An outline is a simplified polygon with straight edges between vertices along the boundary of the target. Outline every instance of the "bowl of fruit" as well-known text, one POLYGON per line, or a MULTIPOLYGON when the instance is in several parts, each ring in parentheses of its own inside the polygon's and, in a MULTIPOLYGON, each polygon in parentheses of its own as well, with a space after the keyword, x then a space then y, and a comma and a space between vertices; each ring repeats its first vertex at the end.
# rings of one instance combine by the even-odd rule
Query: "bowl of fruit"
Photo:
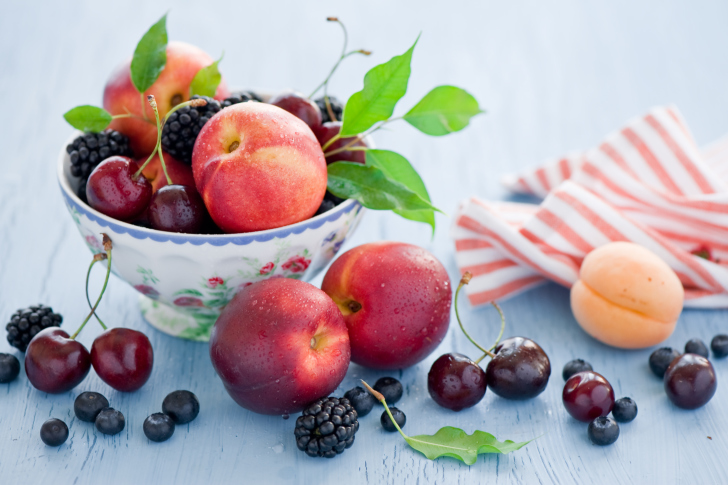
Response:
POLYGON ((414 44, 407 52, 369 70, 364 80, 364 88, 342 103, 327 93, 328 81, 342 60, 353 54, 371 54, 364 50, 347 51, 346 44, 333 70, 309 97, 294 91, 275 93, 246 90, 230 91, 218 68, 218 62, 197 47, 179 42, 167 42, 166 15, 148 30, 137 45, 133 56, 112 73, 104 89, 103 108, 90 105, 77 106, 63 116, 77 130, 62 148, 56 166, 63 199, 84 241, 93 253, 103 252, 101 233, 106 234, 114 243, 113 272, 140 292, 141 310, 146 320, 161 331, 180 337, 205 341, 221 311, 240 289, 268 278, 311 279, 329 264, 361 219, 365 209, 390 210, 407 219, 435 226, 435 211, 421 177, 404 157, 392 151, 374 149, 370 134, 392 121, 403 120, 426 134, 438 136, 460 130, 481 111, 473 96, 454 86, 437 86, 404 116, 392 117, 395 105, 406 92, 414 44))

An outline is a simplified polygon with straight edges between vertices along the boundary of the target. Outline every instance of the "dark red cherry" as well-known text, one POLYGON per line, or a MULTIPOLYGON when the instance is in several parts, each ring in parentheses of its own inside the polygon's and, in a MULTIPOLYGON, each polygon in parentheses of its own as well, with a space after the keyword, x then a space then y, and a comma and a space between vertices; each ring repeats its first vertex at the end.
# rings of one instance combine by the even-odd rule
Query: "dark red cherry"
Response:
MULTIPOLYGON (((332 138, 341 131, 342 122, 329 122, 325 123, 320 127, 314 130, 314 132, 319 142, 322 147, 332 138)), ((346 150, 326 157, 327 165, 337 161, 350 161, 364 164, 366 156, 365 151, 359 150, 346 150)), ((346 146, 356 139, 356 137, 346 137, 339 139, 326 148, 325 152, 330 152, 346 146)), ((368 146, 364 140, 359 140, 351 146, 355 147, 366 147, 368 146)))
POLYGON ((148 210, 148 219, 152 228, 162 231, 193 234, 201 232, 206 221, 207 211, 202 198, 194 187, 179 185, 167 185, 155 192, 151 199, 148 210))
POLYGON ((283 92, 269 100, 269 104, 277 106, 287 111, 302 120, 313 129, 319 127, 322 123, 322 115, 319 106, 313 101, 309 99, 302 94, 297 92, 283 92))
POLYGON ((456 353, 449 353, 441 356, 434 362, 428 374, 428 390, 433 400, 442 407, 457 411, 471 407, 481 401, 486 391, 486 374, 480 366, 464 355, 456 353))
POLYGON ((509 399, 526 399, 534 397, 541 393, 546 387, 551 371, 550 362, 547 355, 537 343, 527 338, 519 337, 513 337, 504 340, 495 348, 495 356, 488 364, 486 370, 486 378, 488 387, 499 396, 509 399))
POLYGON ((106 331, 97 337, 92 344, 91 353, 91 361, 96 372, 102 380, 116 390, 124 392, 132 392, 142 387, 147 381, 151 373, 153 365, 153 351, 149 339, 141 332, 126 328, 114 328, 106 331))
POLYGON ((686 409, 696 409, 710 401, 717 389, 717 381, 714 369, 709 360, 699 355, 687 353, 673 360, 664 374, 664 386, 667 396, 676 406, 686 409))
POLYGON ((152 196, 152 187, 148 180, 142 175, 134 177, 139 168, 131 158, 119 156, 112 156, 101 162, 92 172, 89 177, 86 188, 86 194, 89 205, 100 212, 116 219, 124 221, 131 221, 141 214, 148 205, 152 196))
POLYGON ((566 409, 575 419, 585 422, 589 422, 600 416, 606 416, 611 412, 615 401, 613 388, 603 376, 593 371, 584 371, 575 374, 566 381, 562 395, 563 403, 566 409))
POLYGON ((71 339, 65 331, 57 327, 50 327, 41 331, 32 339, 27 348, 25 358, 25 369, 28 379, 34 387, 41 391, 49 393, 61 393, 69 391, 79 384, 87 375, 91 366, 91 358, 87 349, 80 343, 71 339))

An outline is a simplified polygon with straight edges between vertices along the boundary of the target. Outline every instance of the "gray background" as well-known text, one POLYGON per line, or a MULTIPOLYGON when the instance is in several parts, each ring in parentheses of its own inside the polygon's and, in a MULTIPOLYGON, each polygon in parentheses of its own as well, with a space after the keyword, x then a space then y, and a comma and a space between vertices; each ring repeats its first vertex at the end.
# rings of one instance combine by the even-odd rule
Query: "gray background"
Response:
MULTIPOLYGON (((460 197, 503 198, 498 182, 500 175, 573 149, 588 148, 626 120, 657 104, 676 103, 702 145, 728 132, 728 28, 728 3, 715 1, 399 2, 383 1, 147 2, 3 2, 0 18, 0 90, 4 100, 0 126, 0 316, 4 322, 16 308, 41 301, 62 312, 70 329, 86 315, 82 284, 90 256, 64 208, 55 179, 55 158, 71 130, 60 115, 75 104, 99 104, 104 82, 114 66, 131 54, 139 37, 169 8, 169 38, 197 44, 215 57, 225 50, 221 69, 231 85, 311 91, 326 74, 340 51, 341 32, 323 18, 338 14, 349 26, 351 46, 373 50, 371 58, 349 58, 332 82, 330 92, 345 97, 359 89, 366 69, 406 50, 420 31, 423 35, 415 51, 409 92, 401 103, 400 114, 436 84, 455 84, 469 89, 488 112, 463 132, 444 138, 429 138, 402 124, 376 136, 378 145, 405 154, 422 174, 434 202, 451 216, 460 197)), ((505 401, 489 392, 477 407, 456 414, 437 407, 426 392, 426 373, 436 356, 453 350, 476 356, 475 350, 453 326, 440 348, 420 365, 395 374, 407 387, 400 407, 407 413, 409 434, 430 433, 445 425, 490 431, 500 439, 539 439, 509 456, 486 455, 469 467, 447 457, 431 462, 406 447, 399 436, 383 433, 374 414, 364 418, 354 447, 332 461, 310 459, 295 448, 292 420, 255 415, 237 407, 227 396, 209 361, 206 344, 179 341, 149 328, 140 317, 135 290, 114 277, 100 310, 109 324, 144 330, 151 337, 157 360, 150 383, 134 394, 115 393, 92 373, 77 390, 53 397, 32 389, 24 375, 12 384, 0 385, 0 483, 249 483, 728 483, 728 391, 724 382, 728 361, 715 362, 721 383, 713 400, 701 410, 683 412, 670 405, 659 382, 646 368, 649 351, 620 351, 598 344, 581 331, 570 313, 567 290, 551 284, 503 303, 509 324, 505 335, 526 335, 540 343, 550 356, 554 371, 546 392, 526 402, 505 401), (560 401, 562 364, 575 357, 585 357, 614 384, 616 394, 633 396, 641 410, 636 422, 623 426, 619 442, 608 448, 590 445, 584 425, 568 417, 560 401), (196 392, 203 406, 199 418, 162 444, 148 443, 140 428, 146 415, 159 410, 164 395, 179 387, 196 392), (127 428, 119 436, 107 437, 72 417, 72 399, 82 390, 102 391, 126 416, 127 428), (40 424, 51 416, 67 420, 72 435, 61 448, 46 448, 38 438, 40 424)), ((369 212, 346 248, 380 239, 407 241, 431 249, 457 281, 448 217, 438 216, 438 231, 432 240, 428 228, 385 214, 369 212)), ((668 343, 679 348, 690 337, 709 338, 728 329, 725 311, 686 310, 668 343)), ((494 338, 498 321, 490 308, 473 310, 465 304, 462 312, 475 337, 486 343, 494 338)), ((352 365, 340 391, 346 391, 359 377, 372 381, 385 374, 352 365)), ((99 329, 90 325, 80 339, 89 346, 99 329)), ((0 352, 11 350, 3 337, 0 352)))

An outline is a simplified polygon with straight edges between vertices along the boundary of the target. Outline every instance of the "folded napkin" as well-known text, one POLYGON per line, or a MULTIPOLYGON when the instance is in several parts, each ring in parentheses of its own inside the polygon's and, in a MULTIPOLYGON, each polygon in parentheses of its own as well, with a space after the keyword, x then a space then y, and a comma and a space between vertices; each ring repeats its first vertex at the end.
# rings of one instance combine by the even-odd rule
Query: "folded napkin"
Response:
POLYGON ((545 197, 540 205, 480 200, 474 197, 460 202, 451 231, 456 247, 456 259, 461 272, 470 271, 474 276, 465 290, 472 304, 477 305, 512 296, 550 280, 569 287, 577 280, 582 260, 592 249, 612 241, 630 241, 647 247, 667 262, 681 280, 686 292, 686 306, 709 308, 728 308, 728 135, 703 150, 698 148, 678 110, 672 106, 654 108, 645 115, 630 121, 620 130, 611 134, 596 148, 548 161, 535 169, 504 177, 502 182, 510 191, 545 197))

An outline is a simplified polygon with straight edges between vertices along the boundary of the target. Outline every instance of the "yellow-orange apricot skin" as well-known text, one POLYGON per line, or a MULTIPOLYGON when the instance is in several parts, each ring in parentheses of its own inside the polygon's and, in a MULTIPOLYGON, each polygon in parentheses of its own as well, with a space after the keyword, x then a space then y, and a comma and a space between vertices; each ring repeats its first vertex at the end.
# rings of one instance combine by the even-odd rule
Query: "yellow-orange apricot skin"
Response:
POLYGON ((674 330, 683 306, 684 290, 677 276, 671 268, 655 254, 643 247, 633 243, 615 242, 599 247, 587 255, 582 264, 580 278, 571 288, 571 307, 577 321, 588 334, 606 344, 620 348, 635 349, 654 346, 668 338, 674 330))

